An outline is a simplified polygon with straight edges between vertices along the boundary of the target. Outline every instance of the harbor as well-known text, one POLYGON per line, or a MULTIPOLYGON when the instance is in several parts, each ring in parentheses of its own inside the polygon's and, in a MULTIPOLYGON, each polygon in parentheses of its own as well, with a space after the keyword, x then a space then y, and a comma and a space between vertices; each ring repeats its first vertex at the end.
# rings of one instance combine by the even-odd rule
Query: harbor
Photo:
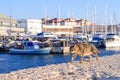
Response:
POLYGON ((120 80, 120 18, 119 1, 105 0, 98 1, 96 0, 92 1, 86 0, 75 0, 77 1, 72 0, 66 1, 68 0, 33 0, 35 1, 29 0, 1 0, 0 3, 0 80, 120 80))

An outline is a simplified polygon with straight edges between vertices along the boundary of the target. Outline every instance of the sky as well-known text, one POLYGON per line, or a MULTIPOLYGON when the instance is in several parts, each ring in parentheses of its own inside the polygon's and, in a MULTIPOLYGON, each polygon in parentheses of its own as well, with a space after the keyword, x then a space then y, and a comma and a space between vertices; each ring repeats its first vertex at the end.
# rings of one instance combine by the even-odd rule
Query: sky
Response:
POLYGON ((45 16, 49 16, 50 19, 57 17, 65 18, 72 17, 77 18, 81 18, 88 19, 90 21, 94 21, 99 24, 103 24, 107 23, 112 24, 116 23, 120 23, 120 11, 119 7, 120 3, 120 0, 1 0, 0 3, 0 13, 4 14, 8 16, 12 15, 12 18, 16 19, 20 19, 37 18, 44 18, 45 16))

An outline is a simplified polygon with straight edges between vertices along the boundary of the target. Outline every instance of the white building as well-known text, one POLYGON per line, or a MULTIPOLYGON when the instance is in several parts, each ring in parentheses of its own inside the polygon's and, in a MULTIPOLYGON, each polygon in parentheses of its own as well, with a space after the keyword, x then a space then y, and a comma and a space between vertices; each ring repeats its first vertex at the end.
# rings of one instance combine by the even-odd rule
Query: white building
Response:
POLYGON ((36 35, 38 33, 42 32, 42 23, 41 19, 21 19, 17 21, 18 23, 18 27, 23 27, 25 32, 26 33, 32 35, 36 35))
POLYGON ((47 31, 52 33, 58 36, 66 35, 67 36, 72 36, 74 34, 73 31, 73 26, 69 25, 71 26, 61 25, 43 25, 43 31, 47 32, 45 31, 47 31))
POLYGON ((0 13, 0 36, 9 36, 10 35, 15 36, 19 33, 20 34, 24 32, 24 29, 22 28, 18 28, 17 25, 17 20, 14 19, 10 17, 0 13))

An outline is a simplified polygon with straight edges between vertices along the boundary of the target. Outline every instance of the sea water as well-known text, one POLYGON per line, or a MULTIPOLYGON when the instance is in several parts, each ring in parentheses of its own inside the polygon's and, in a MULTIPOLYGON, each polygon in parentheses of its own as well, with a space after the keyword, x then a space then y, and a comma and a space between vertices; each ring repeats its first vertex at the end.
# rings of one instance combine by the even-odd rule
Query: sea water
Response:
MULTIPOLYGON (((44 66, 52 64, 66 63, 70 62, 71 56, 71 54, 67 56, 65 56, 62 54, 57 54, 41 55, 15 55, 3 52, 1 53, 0 54, 0 74, 4 73, 8 73, 12 71, 15 71, 23 69, 32 68, 38 67, 40 66, 44 66)), ((101 53, 100 55, 99 53, 99 57, 106 56, 110 56, 115 54, 119 54, 120 52, 120 48, 110 48, 106 49, 100 49, 101 53)), ((76 61, 80 59, 79 55, 75 60, 76 60, 76 61)))

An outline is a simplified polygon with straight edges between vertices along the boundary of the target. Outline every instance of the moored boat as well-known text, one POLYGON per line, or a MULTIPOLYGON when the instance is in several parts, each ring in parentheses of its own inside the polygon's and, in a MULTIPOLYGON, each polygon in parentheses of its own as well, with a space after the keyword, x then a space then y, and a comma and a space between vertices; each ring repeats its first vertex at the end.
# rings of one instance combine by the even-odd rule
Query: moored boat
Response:
POLYGON ((40 46, 39 42, 35 41, 20 41, 22 42, 18 42, 15 48, 10 49, 9 52, 11 54, 49 54, 51 50, 51 47, 40 47, 40 46))
POLYGON ((105 46, 106 48, 111 47, 120 47, 120 37, 116 34, 107 34, 106 38, 105 39, 105 46))
POLYGON ((89 42, 91 43, 98 48, 105 48, 104 39, 105 35, 104 37, 104 34, 95 34, 92 39, 93 40, 89 42))

